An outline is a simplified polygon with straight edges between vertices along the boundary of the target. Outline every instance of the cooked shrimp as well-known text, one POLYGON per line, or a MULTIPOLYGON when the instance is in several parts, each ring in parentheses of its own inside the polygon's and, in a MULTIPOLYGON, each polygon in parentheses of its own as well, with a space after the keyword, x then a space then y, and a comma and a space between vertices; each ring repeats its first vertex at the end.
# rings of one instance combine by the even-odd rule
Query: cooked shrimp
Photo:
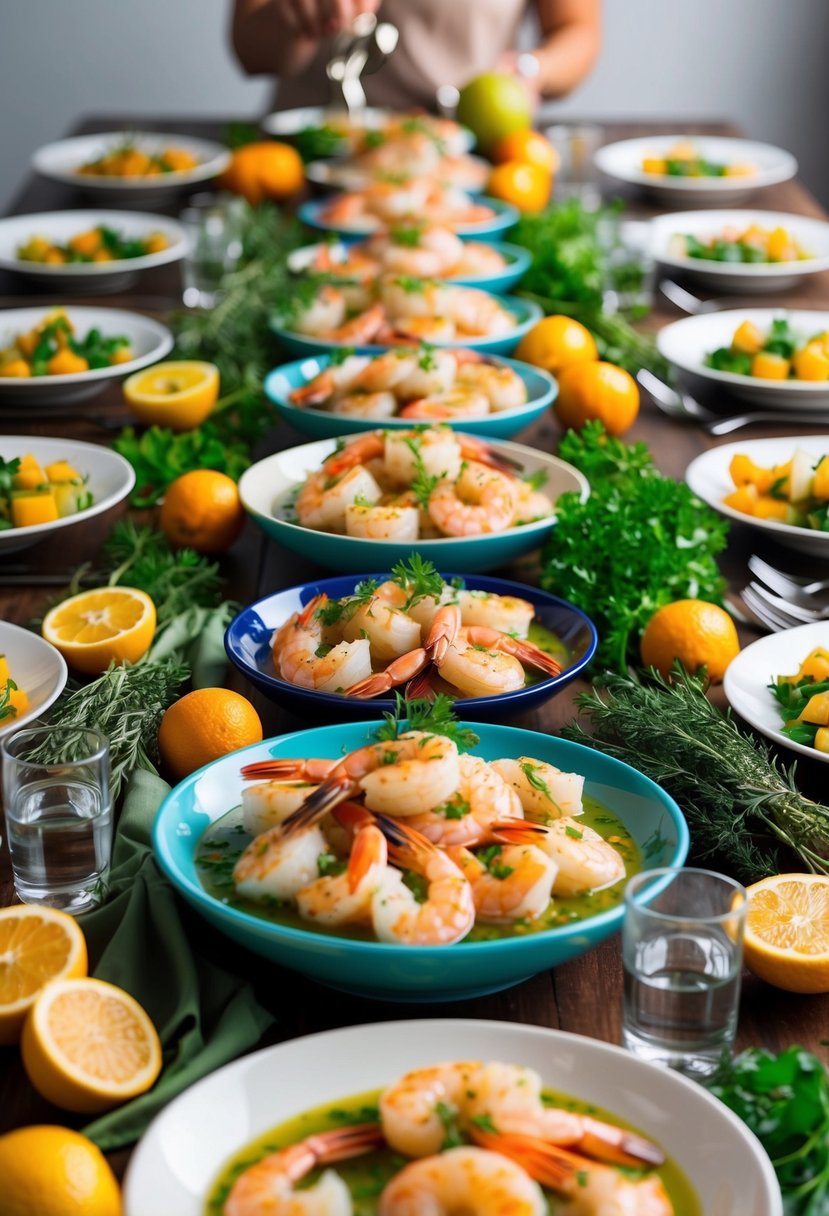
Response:
POLYGON ((324 639, 320 613, 327 600, 327 596, 316 596, 300 613, 294 613, 276 633, 272 649, 273 659, 279 675, 286 680, 301 687, 331 692, 344 688, 371 674, 371 653, 368 639, 358 637, 351 641, 341 641, 324 654, 319 653, 324 639))
POLYGON ((421 467, 426 476, 454 478, 458 476, 463 458, 460 440, 449 427, 419 431, 390 431, 386 433, 384 456, 387 473, 400 485, 408 486, 417 477, 421 467))
POLYGON ((520 1166, 501 1154, 473 1147, 459 1147, 408 1164, 388 1183, 381 1194, 378 1208, 379 1216, 459 1216, 473 1213, 477 1216, 547 1216, 548 1205, 541 1189, 520 1166))
POLYGON ((303 918, 327 925, 356 924, 371 924, 372 901, 387 867, 387 846, 385 838, 370 814, 353 804, 351 823, 356 829, 350 851, 347 867, 344 873, 319 877, 297 893, 296 900, 298 911, 303 918))
POLYGON ((385 314, 381 305, 375 303, 356 316, 335 326, 316 331, 316 336, 327 341, 357 345, 368 343, 374 339, 381 327, 385 322, 385 314))
POLYGON ((343 637, 349 642, 364 636, 369 640, 373 660, 383 662, 399 657, 420 646, 421 640, 421 626, 399 608, 389 603, 386 597, 375 594, 367 602, 360 604, 347 620, 343 628, 343 637))
POLYGON ((224 1216, 352 1216, 353 1208, 349 1188, 335 1171, 327 1169, 313 1186, 299 1190, 294 1187, 316 1166, 331 1164, 361 1155, 380 1145, 380 1139, 376 1125, 365 1124, 319 1133, 268 1155, 246 1169, 235 1180, 223 1207, 224 1216))
POLYGON ((411 402, 400 409, 400 417, 418 421, 472 420, 486 417, 490 412, 489 402, 483 393, 461 387, 455 387, 411 402))
POLYGON ((372 925, 377 938, 383 942, 410 945, 447 945, 462 940, 475 924, 475 909, 470 884, 449 856, 404 823, 381 816, 381 829, 386 837, 390 859, 397 865, 421 875, 427 882, 426 898, 421 903, 405 883, 401 871, 390 868, 386 870, 372 901, 372 925))
MULTIPOLYGON (((446 606, 435 613, 429 630, 422 646, 410 650, 381 671, 347 689, 347 695, 370 698, 413 679, 431 662, 439 663, 460 627, 460 614, 456 606, 446 606)), ((417 632, 418 641, 420 636, 420 626, 406 614, 397 609, 389 609, 395 614, 404 618, 417 632)), ((348 625, 348 629, 353 632, 353 618, 348 625)))
POLYGON ((462 616, 462 623, 464 627, 482 626, 506 633, 518 638, 526 638, 535 613, 535 607, 531 602, 515 596, 494 594, 485 591, 461 589, 457 594, 462 616))
POLYGON ((488 362, 472 363, 464 363, 458 368, 457 377, 458 383, 476 390, 484 395, 494 412, 518 408, 527 402, 527 391, 525 383, 514 369, 506 366, 499 366, 488 362))
POLYGON ((318 784, 325 780, 336 766, 339 761, 330 759, 301 757, 303 758, 282 758, 256 762, 243 766, 241 773, 243 780, 289 780, 307 782, 311 784, 318 784))
POLYGON ((555 863, 542 850, 530 845, 504 846, 488 857, 486 863, 467 848, 460 846, 448 846, 446 851, 471 884, 477 919, 486 923, 507 924, 520 919, 535 920, 548 908, 556 871, 555 863))
POLYGON ((256 836, 279 824, 300 807, 311 792, 317 788, 317 784, 305 781, 292 781, 270 780, 244 789, 242 793, 242 821, 244 829, 249 835, 256 836))
POLYGON ((454 268, 453 275, 460 276, 489 275, 500 271, 506 266, 506 261, 500 251, 485 243, 473 240, 464 242, 460 259, 454 268))
POLYGON ((339 474, 331 472, 326 465, 318 472, 310 474, 300 490, 295 505, 298 520, 306 528, 343 534, 346 530, 346 510, 358 499, 374 504, 381 498, 381 489, 371 474, 364 466, 356 465, 339 474))
POLYGON ((452 845, 471 847, 490 839, 490 830, 493 823, 507 816, 511 818, 522 815, 520 804, 514 792, 482 758, 462 753, 459 757, 460 782, 456 792, 444 804, 407 819, 408 824, 435 843, 445 847, 452 845))
POLYGON ((369 359, 353 383, 355 388, 369 392, 373 392, 395 388, 411 374, 417 366, 418 356, 416 352, 398 349, 389 351, 369 359))
POLYGON ((355 389, 342 396, 333 399, 330 407, 332 412, 350 417, 355 417, 378 421, 384 421, 395 416, 397 412, 398 401, 391 391, 378 391, 372 392, 355 389))
POLYGON ((495 470, 474 460, 463 465, 455 481, 448 478, 438 483, 430 496, 428 505, 429 515, 440 531, 449 536, 474 536, 503 531, 509 527, 514 513, 515 499, 514 480, 495 470))
POLYGON ((415 341, 423 343, 433 343, 446 344, 455 341, 457 334, 457 327, 451 319, 439 316, 433 316, 401 315, 394 319, 392 326, 392 333, 397 336, 397 340, 415 341))
POLYGON ((514 789, 520 800, 524 813, 529 819, 545 824, 564 816, 577 816, 583 813, 582 799, 585 776, 572 772, 563 772, 553 765, 525 756, 521 756, 515 759, 509 758, 494 760, 491 767, 514 789))
POLYGON ((290 900, 319 875, 317 860, 326 850, 326 841, 319 827, 313 825, 286 837, 282 825, 278 825, 255 837, 247 846, 237 861, 233 871, 233 880, 238 895, 255 900, 290 900))
POLYGON ((380 287, 381 299, 389 318, 394 322, 401 318, 454 318, 450 310, 455 293, 462 289, 437 281, 399 276, 383 280, 380 287))
POLYGON ((340 194, 332 199, 326 208, 321 212, 321 217, 329 224, 345 228, 379 228, 379 221, 367 214, 363 195, 358 192, 340 194))
POLYGON ((407 541, 417 540, 420 532, 420 513, 416 507, 404 505, 371 506, 360 503, 353 503, 346 509, 345 530, 347 535, 369 539, 407 541))
POLYGON ((550 676, 558 675, 561 671, 561 665, 554 657, 527 640, 513 637, 509 634, 481 625, 465 626, 462 635, 470 646, 482 646, 517 658, 523 665, 535 668, 550 676))
POLYGON ((547 824, 531 823, 524 820, 517 824, 496 823, 492 828, 495 838, 512 843, 534 843, 557 863, 558 870, 553 889, 555 895, 568 896, 601 889, 621 881, 626 873, 624 860, 617 850, 590 827, 569 816, 563 816, 547 824))
POLYGON ((513 328, 516 324, 515 317, 505 309, 497 297, 477 288, 450 286, 447 290, 447 295, 444 307, 445 315, 454 321, 459 328, 471 334, 480 335, 494 335, 513 328))
POLYGON ((293 321, 293 328, 299 333, 313 335, 335 328, 344 322, 346 310, 345 299, 341 291, 331 285, 326 285, 321 288, 313 301, 298 311, 293 321))
POLYGON ((439 1153, 446 1138, 446 1125, 441 1113, 460 1110, 466 1095, 471 1089, 481 1064, 477 1060, 443 1063, 409 1072, 387 1087, 380 1096, 379 1108, 382 1131, 387 1144, 395 1151, 409 1157, 424 1158, 439 1153))
MULTIPOLYGON (((497 695, 525 687, 525 669, 516 657, 491 649, 487 649, 471 645, 466 641, 463 630, 448 649, 439 667, 441 677, 467 697, 481 697, 497 695)), ((421 690, 419 686, 411 695, 420 695, 421 690)))
POLYGON ((433 183, 426 177, 418 178, 412 177, 403 183, 393 182, 374 182, 364 192, 366 208, 373 214, 388 222, 394 222, 400 218, 420 214, 433 190, 433 183))
POLYGON ((538 490, 533 489, 529 483, 521 480, 516 480, 516 503, 512 526, 517 526, 550 517, 554 512, 553 504, 545 494, 538 490))
POLYGON ((348 470, 360 465, 364 465, 375 457, 382 456, 384 452, 384 432, 379 430, 366 433, 348 442, 342 450, 334 452, 323 461, 323 471, 327 478, 336 477, 348 470))
POLYGON ((407 376, 394 387, 399 400, 404 401, 425 396, 443 391, 451 387, 455 379, 457 366, 456 352, 436 349, 431 351, 426 349, 418 353, 415 366, 407 376))
POLYGON ((336 394, 348 390, 353 384, 357 377, 370 362, 367 356, 349 355, 339 364, 330 364, 304 385, 289 394, 289 400, 299 405, 308 406, 320 405, 336 394))

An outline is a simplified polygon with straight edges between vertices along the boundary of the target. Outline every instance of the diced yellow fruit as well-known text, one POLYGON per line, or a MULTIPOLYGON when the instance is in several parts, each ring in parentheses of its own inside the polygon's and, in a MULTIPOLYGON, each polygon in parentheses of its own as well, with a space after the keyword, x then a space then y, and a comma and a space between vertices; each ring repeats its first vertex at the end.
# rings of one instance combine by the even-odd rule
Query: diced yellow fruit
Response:
POLYGON ((91 257, 101 248, 101 237, 98 229, 93 229, 88 231, 80 233, 70 239, 68 243, 70 248, 75 252, 83 256, 91 257))
POLYGON ((35 329, 27 333, 19 335, 15 340, 15 344, 23 356, 27 358, 31 358, 37 345, 39 335, 35 329))
POLYGON ((76 374, 88 370, 89 365, 87 360, 72 351, 65 346, 47 361, 47 370, 51 375, 68 374, 76 374))
POLYGON ((21 378, 29 377, 32 373, 29 365, 24 358, 16 358, 4 364, 0 368, 0 376, 8 377, 21 378))
POLYGON ((5 686, 10 678, 10 669, 5 655, 0 655, 0 686, 5 686))
POLYGON ((797 259, 797 250, 788 231, 782 227, 777 227, 769 233, 767 244, 767 252, 770 259, 776 261, 791 261, 797 259))
POLYGON ((758 497, 757 487, 752 484, 744 484, 724 498, 724 505, 728 506, 737 511, 754 516, 758 497))
POLYGON ((56 500, 53 494, 49 492, 14 497, 11 502, 12 523, 18 527, 26 527, 55 521, 59 518, 56 500))
POLYGON ((812 696, 799 716, 799 720, 824 726, 829 725, 829 692, 824 692, 812 696))
POLYGON ((29 703, 28 696, 24 690, 18 688, 9 690, 9 702, 16 712, 16 716, 19 717, 27 710, 29 703))
POLYGON ((645 173, 657 175, 665 175, 667 170, 667 163, 664 158, 650 157, 643 158, 642 168, 645 173))
POLYGON ((829 456, 824 456, 817 465, 814 476, 812 491, 815 497, 825 500, 829 499, 829 456))
POLYGON ((788 378, 791 365, 789 361, 782 356, 774 353, 762 351, 754 355, 751 368, 751 374, 756 377, 775 380, 784 380, 788 378))
POLYGON ((759 466, 747 455, 739 453, 732 458, 729 468, 730 475, 736 486, 753 485, 760 493, 767 493, 774 481, 773 469, 766 469, 759 466))
POLYGON ((817 681, 823 681, 829 679, 829 650, 819 647, 813 650, 802 663, 796 678, 798 680, 810 677, 817 681))
POLYGON ((762 349, 765 339, 760 329, 752 321, 743 321, 737 328, 733 336, 731 345, 735 349, 750 354, 754 354, 762 349))
POLYGON ((31 458, 25 464, 22 459, 18 472, 13 476, 13 488, 18 490, 33 489, 43 485, 47 479, 44 471, 35 459, 31 458))
POLYGON ((795 376, 799 379, 809 381, 824 381, 829 379, 829 359, 824 352, 821 344, 813 342, 795 353, 793 357, 793 368, 795 376))
POLYGON ((120 364, 132 361, 136 357, 130 347, 123 346, 116 349, 110 358, 111 365, 120 364))
POLYGON ((758 495, 754 508, 754 517, 786 522, 790 509, 790 503, 765 495, 758 495))
POLYGON ((151 233, 145 241, 147 252, 151 254, 162 251, 168 248, 168 242, 166 236, 162 233, 151 233))
POLYGON ((724 176, 729 177, 743 177, 752 176, 756 173, 756 169, 754 165, 750 163, 742 163, 736 162, 725 167, 724 176))
POLYGON ((101 249, 92 254, 92 261, 95 263, 103 263, 115 261, 113 254, 109 250, 101 249))
POLYGON ((814 745, 817 750, 825 753, 829 753, 829 727, 818 727, 814 741, 814 745))
POLYGON ((77 513, 79 509, 79 503, 85 496, 84 486, 71 482, 61 482, 51 486, 59 517, 63 517, 77 513))
POLYGON ((60 460, 45 466, 45 474, 49 482, 55 482, 78 481, 82 480, 80 473, 65 460, 60 460))
POLYGON ((57 248, 51 248, 46 253, 42 259, 45 264, 61 265, 66 263, 67 259, 63 251, 57 248))

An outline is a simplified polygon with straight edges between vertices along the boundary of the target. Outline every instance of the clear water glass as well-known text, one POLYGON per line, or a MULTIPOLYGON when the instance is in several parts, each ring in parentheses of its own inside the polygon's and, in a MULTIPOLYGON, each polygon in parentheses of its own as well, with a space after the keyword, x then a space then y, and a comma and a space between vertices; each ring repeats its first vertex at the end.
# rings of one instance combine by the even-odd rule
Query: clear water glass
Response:
POLYGON ((647 222, 620 219, 617 211, 609 210, 598 219, 597 234, 604 256, 603 310, 611 315, 619 311, 646 312, 651 308, 655 291, 656 263, 651 250, 650 226, 647 222))
POLYGON ((187 237, 187 251, 182 263, 183 283, 183 301, 187 307, 212 308, 219 299, 223 276, 235 268, 241 255, 240 217, 243 207, 238 200, 209 195, 194 197, 179 218, 187 237))
POLYGON ((598 124, 581 123, 577 124, 556 124, 546 129, 545 134, 558 153, 560 163, 554 178, 554 199, 561 201, 576 197, 587 211, 597 210, 601 203, 598 175, 593 162, 594 155, 604 142, 604 128, 598 124))
POLYGON ((702 1078, 714 1072, 723 1054, 732 1050, 737 1025, 744 928, 747 900, 745 888, 722 874, 693 868, 667 869, 650 870, 635 876, 626 886, 623 934, 624 994, 621 1044, 643 1059, 666 1065, 692 1077, 702 1078))
POLYGON ((100 903, 105 894, 111 854, 113 820, 108 739, 96 731, 37 726, 19 731, 0 740, 5 818, 15 889, 20 899, 25 903, 43 904, 75 914, 88 910, 100 903))

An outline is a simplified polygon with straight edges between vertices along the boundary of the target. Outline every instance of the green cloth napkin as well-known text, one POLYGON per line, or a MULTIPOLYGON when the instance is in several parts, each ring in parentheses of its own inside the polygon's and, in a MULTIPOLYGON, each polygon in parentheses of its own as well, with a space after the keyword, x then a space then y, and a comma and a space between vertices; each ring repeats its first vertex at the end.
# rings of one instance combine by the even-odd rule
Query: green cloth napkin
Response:
POLYGON ((89 949, 92 975, 125 988, 144 1007, 161 1035, 165 1065, 153 1089, 94 1121, 83 1131, 105 1151, 133 1143, 163 1106, 197 1080, 254 1046, 274 1019, 257 1001, 250 986, 194 952, 183 927, 175 892, 156 865, 151 849, 151 826, 159 805, 171 788, 157 774, 137 769, 130 777, 115 837, 108 900, 104 905, 80 918, 89 949))

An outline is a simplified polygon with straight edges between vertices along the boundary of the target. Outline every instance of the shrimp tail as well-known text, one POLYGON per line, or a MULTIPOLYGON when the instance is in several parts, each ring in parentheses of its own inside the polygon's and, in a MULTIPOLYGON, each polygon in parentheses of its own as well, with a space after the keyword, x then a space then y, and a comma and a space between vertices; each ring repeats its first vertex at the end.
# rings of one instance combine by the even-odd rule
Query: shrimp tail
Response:
POLYGON ((284 820, 281 825, 281 834, 283 839, 291 836, 313 825, 340 803, 349 799, 360 789, 357 783, 346 774, 326 778, 306 799, 301 806, 284 820))
POLYGON ((405 691, 406 701, 422 699, 434 700, 435 692, 433 683, 436 672, 435 665, 429 662, 420 673, 408 682, 405 691))
POLYGON ((496 453, 492 447, 484 441, 468 434, 458 434, 462 457, 466 460, 475 461, 493 468, 509 476, 513 476, 517 473, 523 473, 525 467, 520 461, 501 452, 496 453))
POLYGON ((546 829, 544 825, 517 818, 506 818, 492 823, 490 829, 493 839, 501 843, 510 844, 536 844, 546 835, 546 829))
POLYGON ((383 672, 377 673, 353 685, 346 690, 346 695, 362 698, 372 698, 417 677, 429 661, 427 650, 423 648, 418 648, 399 657, 389 664, 383 672))
POLYGON ((334 453, 324 461, 323 469, 327 477, 334 477, 375 457, 382 456, 384 449, 384 435, 382 431, 372 431, 349 443, 340 451, 334 453))
POLYGON ((490 362, 480 352, 467 348, 456 348, 451 352, 458 366, 465 364, 475 363, 490 362))
POLYGON ((303 780, 313 783, 323 782, 338 761, 318 758, 283 758, 254 762, 241 768, 241 775, 244 780, 303 780))
POLYGON ((309 1136, 303 1143, 313 1154, 315 1162, 320 1165, 331 1164, 362 1155, 379 1147, 384 1143, 381 1127, 376 1123, 362 1123, 309 1136))
POLYGON ((386 839, 389 849, 389 856, 395 864, 403 864, 417 857, 424 858, 427 854, 436 853, 436 846, 421 833, 399 820, 374 812, 375 821, 386 839))
POLYGON ((531 666, 551 676, 560 674, 562 667, 554 657, 524 639, 517 639, 497 630, 482 626, 469 626, 466 631, 467 641, 472 645, 483 645, 510 655, 516 658, 525 666, 531 666))
POLYGON ((298 615, 297 624, 304 629, 308 627, 317 613, 327 604, 329 598, 326 593, 321 593, 311 599, 298 615))
POLYGON ((424 643, 425 652, 435 665, 439 667, 446 655, 447 650, 456 637, 461 627, 462 622, 461 609, 456 605, 447 605, 438 609, 424 643))
POLYGON ((585 1164, 583 1159, 572 1153, 551 1144, 540 1138, 518 1133, 490 1133, 473 1126, 470 1131, 473 1141, 480 1147, 500 1153, 522 1167, 536 1181, 550 1189, 561 1191, 576 1175, 578 1171, 585 1164))
POLYGON ((611 1125, 588 1116, 584 1116, 582 1121, 584 1129, 584 1135, 578 1146, 585 1154, 603 1161, 626 1166, 646 1166, 657 1167, 664 1163, 665 1155, 659 1146, 637 1134, 611 1125))

